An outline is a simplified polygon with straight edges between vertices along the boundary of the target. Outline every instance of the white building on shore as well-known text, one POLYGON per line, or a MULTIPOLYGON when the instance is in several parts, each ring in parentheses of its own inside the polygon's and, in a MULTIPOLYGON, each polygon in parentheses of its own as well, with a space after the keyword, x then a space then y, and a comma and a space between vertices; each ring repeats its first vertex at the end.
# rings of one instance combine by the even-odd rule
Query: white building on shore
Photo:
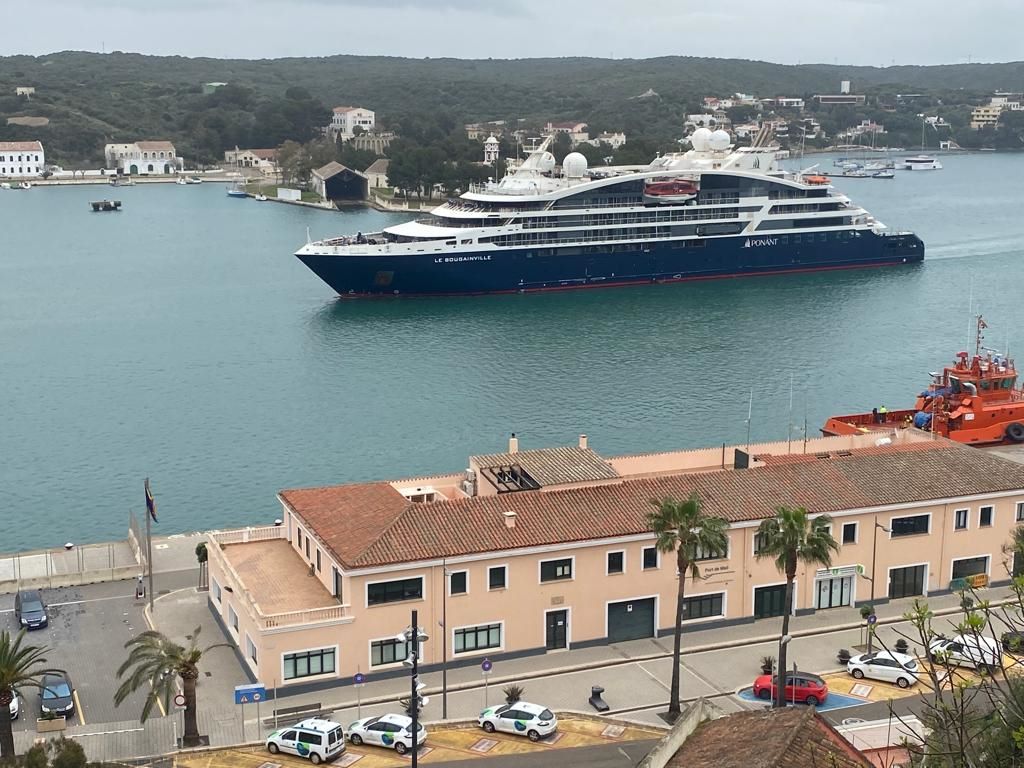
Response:
POLYGON ((349 141, 355 134, 355 128, 360 126, 366 134, 374 130, 375 124, 375 113, 371 110, 360 107, 346 106, 333 107, 332 122, 325 129, 327 134, 342 141, 349 141))
POLYGON ((139 141, 132 143, 107 144, 104 149, 105 159, 105 168, 115 170, 120 174, 131 175, 171 174, 183 169, 183 159, 177 156, 175 146, 169 141, 158 140, 156 141, 139 141))
POLYGON ((0 177, 14 178, 25 177, 41 177, 45 171, 45 157, 42 144, 38 141, 19 141, 15 142, 0 142, 0 177))

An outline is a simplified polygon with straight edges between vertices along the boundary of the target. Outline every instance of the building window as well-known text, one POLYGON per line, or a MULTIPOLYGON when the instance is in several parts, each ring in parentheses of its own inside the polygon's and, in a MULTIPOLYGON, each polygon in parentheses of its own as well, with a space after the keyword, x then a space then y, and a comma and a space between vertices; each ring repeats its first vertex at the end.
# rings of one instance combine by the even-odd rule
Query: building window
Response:
POLYGON ((305 556, 308 561, 310 557, 310 538, 311 538, 308 534, 305 539, 305 556))
POLYGON ((455 571, 450 573, 449 578, 449 595, 467 594, 468 590, 468 576, 467 571, 455 571))
POLYGON ((642 566, 643 570, 657 569, 659 564, 659 555, 656 547, 651 546, 643 548, 642 553, 642 566))
POLYGON ((401 662, 408 657, 409 649, 409 645, 408 641, 400 641, 394 638, 371 642, 371 658, 370 662, 371 666, 376 666, 387 665, 401 662))
POLYGON ((1024 522, 1024 502, 1018 502, 1016 505, 1016 522, 1024 522))
POLYGON ((454 654, 463 653, 488 649, 500 648, 502 643, 500 623, 457 629, 454 633, 454 654))
POLYGON ((624 572, 624 552, 622 551, 607 552, 607 575, 620 574, 624 572))
POLYGON ((557 560, 542 561, 540 565, 540 581, 543 582, 572 579, 573 575, 572 570, 573 563, 571 557, 557 560))
POLYGON ((894 518, 891 521, 891 538, 929 533, 930 523, 930 515, 926 514, 894 518))
POLYGON ((321 571, 321 550, 317 547, 316 554, 316 569, 318 573, 321 571))
POLYGON ((367 584, 367 606, 410 600, 423 599, 423 577, 416 577, 407 579, 367 584))
POLYGON ((691 620, 704 618, 724 616, 724 593, 705 595, 685 598, 683 608, 683 620, 691 620))
POLYGON ((754 554, 756 555, 761 552, 764 546, 764 539, 761 533, 756 533, 754 537, 754 554))
POLYGON ((993 506, 982 506, 979 511, 979 527, 990 527, 993 522, 993 506))
POLYGON ((239 629, 239 621, 238 616, 236 612, 233 607, 229 603, 228 608, 228 615, 230 626, 237 632, 239 629))
POLYGON ((343 595, 343 589, 341 573, 336 567, 332 566, 333 597, 334 596, 341 599, 343 595))
POLYGON ((724 559, 728 559, 728 546, 723 550, 716 550, 706 549, 699 546, 694 549, 694 560, 697 561, 724 559))
POLYGON ((335 673, 336 648, 326 648, 283 655, 283 676, 285 680, 289 680, 335 673))
POLYGON ((301 551, 303 547, 303 532, 301 529, 297 529, 297 535, 298 549, 301 551))
POLYGON ((857 535, 857 525, 856 521, 851 523, 844 523, 842 530, 842 544, 851 544, 856 543, 857 535))
POLYGON ((491 590, 503 589, 507 587, 507 571, 506 566, 495 566, 488 569, 488 588, 491 590))
POLYGON ((258 664, 257 649, 254 643, 247 632, 245 636, 246 642, 246 652, 248 656, 254 664, 258 664))
POLYGON ((968 521, 969 509, 958 509, 954 511, 954 526, 955 530, 963 530, 968 528, 968 521))
POLYGON ((220 584, 216 580, 211 578, 212 590, 215 601, 219 604, 222 602, 222 589, 220 584))

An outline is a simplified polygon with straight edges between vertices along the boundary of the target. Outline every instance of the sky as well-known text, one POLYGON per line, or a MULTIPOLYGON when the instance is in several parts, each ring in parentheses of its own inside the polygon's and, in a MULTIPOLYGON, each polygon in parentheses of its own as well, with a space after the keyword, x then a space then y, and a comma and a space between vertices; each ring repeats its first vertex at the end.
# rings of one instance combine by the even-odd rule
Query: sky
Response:
MULTIPOLYGON (((61 50, 128 51, 151 54, 237 58, 266 58, 355 54, 414 57, 515 58, 578 56, 630 58, 683 55, 754 59, 785 63, 834 63, 856 65, 927 64, 1019 60, 1024 57, 1019 30, 1024 17, 1024 0, 984 0, 972 6, 957 0, 273 0, 35 0, 32 15, 46 22, 19 24, 17 34, 5 35, 0 54, 43 54, 61 50)), ((16 0, 0 0, 0 9, 14 4, 16 0)))

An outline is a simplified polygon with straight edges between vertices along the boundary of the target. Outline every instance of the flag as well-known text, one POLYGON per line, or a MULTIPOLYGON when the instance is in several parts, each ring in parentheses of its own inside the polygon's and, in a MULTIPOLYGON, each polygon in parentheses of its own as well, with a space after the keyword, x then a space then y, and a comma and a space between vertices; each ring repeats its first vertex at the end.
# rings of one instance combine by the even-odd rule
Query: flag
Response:
POLYGON ((979 316, 978 322, 979 328, 980 329, 985 329, 988 327, 986 322, 979 316))
POLYGON ((145 478, 145 486, 146 508, 154 523, 157 522, 156 506, 154 498, 150 488, 149 479, 145 478))

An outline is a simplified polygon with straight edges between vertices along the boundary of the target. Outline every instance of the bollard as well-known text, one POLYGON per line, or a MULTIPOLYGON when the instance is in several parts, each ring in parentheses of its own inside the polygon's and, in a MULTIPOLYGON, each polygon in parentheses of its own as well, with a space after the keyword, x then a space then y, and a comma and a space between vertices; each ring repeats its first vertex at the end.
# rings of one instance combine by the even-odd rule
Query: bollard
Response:
POLYGON ((591 696, 587 702, 599 712, 607 712, 610 708, 608 704, 603 700, 602 695, 605 689, 603 687, 595 685, 591 689, 591 696))

